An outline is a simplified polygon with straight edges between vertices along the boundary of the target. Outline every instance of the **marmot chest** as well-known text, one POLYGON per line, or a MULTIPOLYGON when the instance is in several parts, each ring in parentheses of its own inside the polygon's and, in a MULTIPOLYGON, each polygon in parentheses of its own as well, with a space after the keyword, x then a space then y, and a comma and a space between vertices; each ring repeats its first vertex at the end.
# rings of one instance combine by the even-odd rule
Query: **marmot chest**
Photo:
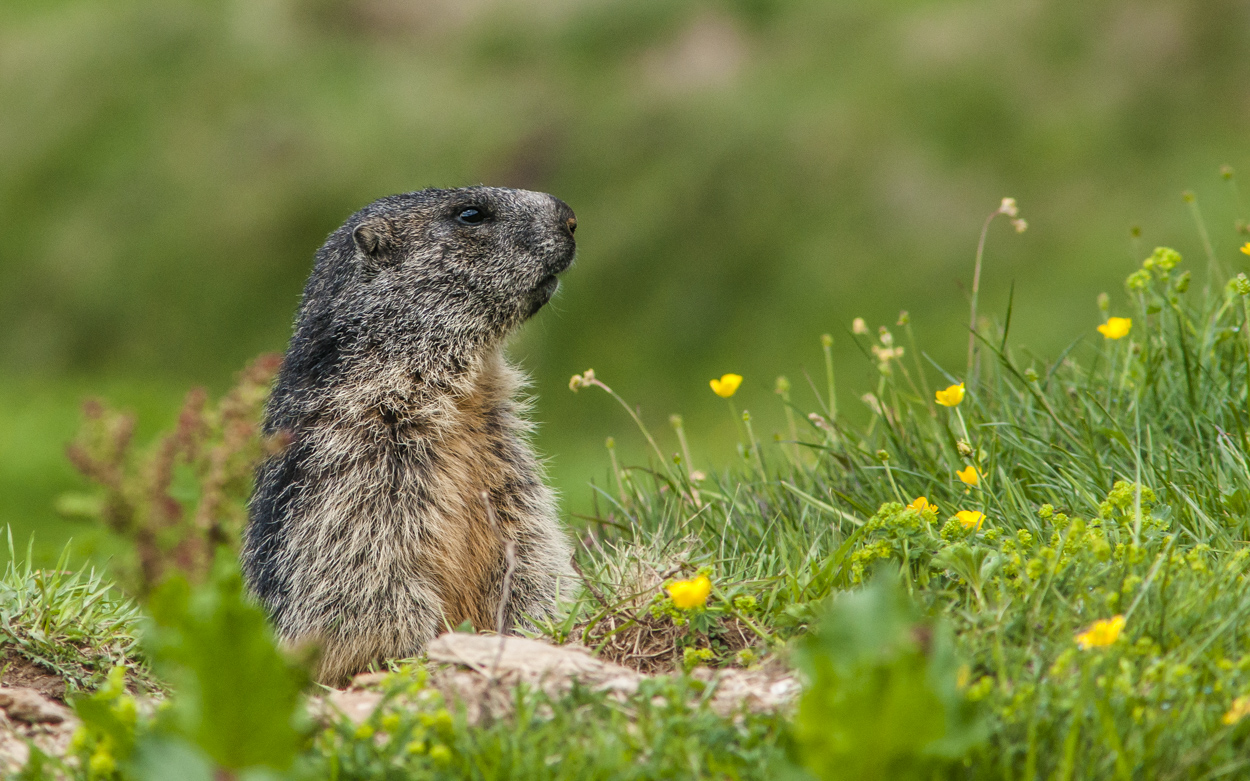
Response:
POLYGON ((379 540, 382 546, 397 544, 408 549, 395 552, 407 560, 413 577, 426 578, 441 597, 445 621, 453 628, 468 619, 477 629, 493 629, 505 565, 504 529, 526 501, 515 493, 533 482, 516 450, 516 433, 510 429, 506 412, 471 405, 432 422, 384 410, 376 418, 367 437, 372 457, 364 460, 373 470, 383 517, 389 518, 377 532, 397 531, 399 540, 379 540))

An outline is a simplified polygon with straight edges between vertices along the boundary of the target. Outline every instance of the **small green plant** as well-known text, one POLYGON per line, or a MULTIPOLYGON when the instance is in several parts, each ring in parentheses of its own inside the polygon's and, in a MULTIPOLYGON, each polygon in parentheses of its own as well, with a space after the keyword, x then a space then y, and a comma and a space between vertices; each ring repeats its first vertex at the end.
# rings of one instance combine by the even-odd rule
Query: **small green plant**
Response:
POLYGON ((231 556, 221 553, 207 583, 193 588, 183 576, 174 575, 153 593, 149 605, 152 616, 144 633, 144 646, 153 665, 175 692, 168 701, 142 702, 128 689, 122 668, 115 668, 104 685, 93 694, 73 701, 82 723, 71 748, 74 764, 37 758, 35 762, 76 778, 147 781, 236 777, 249 779, 301 777, 304 771, 296 762, 297 753, 307 745, 310 728, 301 695, 307 676, 279 653, 262 611, 245 597, 240 576, 231 556))
POLYGON ((683 778, 771 779, 789 765, 779 742, 785 720, 781 714, 742 713, 730 718, 713 712, 704 696, 704 684, 685 678, 664 678, 646 681, 635 695, 617 697, 575 686, 566 695, 554 697, 539 690, 521 687, 509 693, 510 715, 470 724, 463 709, 445 701, 419 670, 407 669, 384 681, 384 702, 362 725, 342 720, 319 732, 314 750, 322 778, 397 781, 416 778, 452 781, 463 779, 534 781, 580 781, 584 779, 630 779, 637 781, 683 778))
POLYGON ((809 679, 792 727, 802 764, 819 779, 852 781, 878 779, 929 779, 963 755, 985 737, 972 705, 960 690, 959 666, 949 625, 923 623, 899 586, 896 574, 886 571, 861 591, 839 595, 816 626, 798 644, 798 664, 809 679))

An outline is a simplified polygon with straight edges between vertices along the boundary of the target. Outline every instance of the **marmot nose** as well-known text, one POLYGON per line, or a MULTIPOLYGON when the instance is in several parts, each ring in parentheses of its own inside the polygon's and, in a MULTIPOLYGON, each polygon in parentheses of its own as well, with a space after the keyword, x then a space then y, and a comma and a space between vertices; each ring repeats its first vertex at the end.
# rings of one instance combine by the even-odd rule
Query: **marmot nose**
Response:
POLYGON ((576 217, 572 209, 566 203, 559 199, 552 197, 556 204, 556 215, 557 219, 571 238, 576 230, 577 222, 576 217))

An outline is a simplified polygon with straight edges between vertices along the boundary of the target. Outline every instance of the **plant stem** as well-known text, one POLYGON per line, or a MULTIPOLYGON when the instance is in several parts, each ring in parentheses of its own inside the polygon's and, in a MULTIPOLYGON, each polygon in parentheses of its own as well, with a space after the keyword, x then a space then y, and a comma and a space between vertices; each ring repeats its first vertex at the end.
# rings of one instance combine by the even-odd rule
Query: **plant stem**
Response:
POLYGON ((975 259, 974 272, 971 294, 971 314, 970 318, 967 365, 967 375, 970 382, 974 382, 972 373, 976 340, 977 320, 977 310, 979 291, 979 283, 982 267, 983 253, 989 227, 994 217, 1001 213, 1001 208, 993 212, 986 218, 981 231, 975 259))
POLYGON ((1183 196, 1188 205, 1198 230, 1209 264, 1208 268, 1207 293, 1211 290, 1212 283, 1222 284, 1224 276, 1223 269, 1216 256, 1207 230, 1196 201, 1196 197, 1191 191, 1186 191, 1183 196))
POLYGON ((822 348, 824 353, 828 394, 828 405, 827 410, 830 416, 831 422, 836 422, 838 413, 837 408, 836 389, 832 351, 832 347, 833 341, 831 336, 827 338, 822 338, 822 348))
POLYGON ((588 383, 599 387, 615 399, 627 412, 636 424, 655 453, 666 472, 670 472, 667 460, 636 412, 627 402, 608 386, 598 379, 592 379, 588 383))
POLYGON ((936 418, 937 413, 934 404, 934 395, 928 384, 924 369, 919 356, 919 352, 913 330, 910 323, 910 318, 904 326, 917 370, 924 398, 931 418, 936 418))

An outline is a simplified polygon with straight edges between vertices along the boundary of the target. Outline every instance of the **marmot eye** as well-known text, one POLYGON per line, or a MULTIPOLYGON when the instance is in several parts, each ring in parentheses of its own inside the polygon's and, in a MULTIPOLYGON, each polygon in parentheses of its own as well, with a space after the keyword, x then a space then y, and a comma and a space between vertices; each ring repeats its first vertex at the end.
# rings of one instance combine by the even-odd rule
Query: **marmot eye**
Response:
POLYGON ((485 221, 487 216, 486 212, 477 208, 470 207, 461 210, 457 216, 457 220, 463 224, 470 225, 478 225, 485 221))

